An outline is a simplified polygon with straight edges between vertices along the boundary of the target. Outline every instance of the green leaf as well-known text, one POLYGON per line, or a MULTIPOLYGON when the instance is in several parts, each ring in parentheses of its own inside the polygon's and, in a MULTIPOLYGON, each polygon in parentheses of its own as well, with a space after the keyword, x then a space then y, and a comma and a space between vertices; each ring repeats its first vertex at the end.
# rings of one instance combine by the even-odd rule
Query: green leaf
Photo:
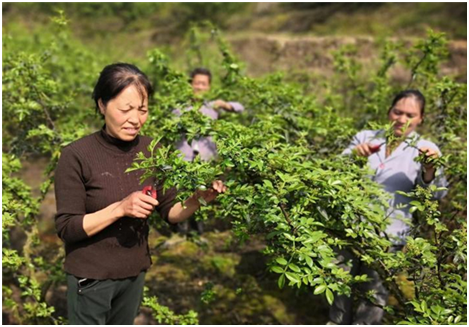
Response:
POLYGON ((270 233, 265 237, 268 239, 270 239, 278 235, 284 233, 281 231, 274 231, 270 233))
POLYGON ((325 237, 325 235, 324 233, 320 231, 315 231, 317 232, 313 232, 309 238, 304 242, 303 243, 305 244, 314 243, 318 241, 320 239, 324 237, 325 237))
POLYGON ((334 297, 333 292, 329 289, 327 289, 326 292, 326 298, 329 304, 332 305, 334 300, 334 297))
POLYGON ((324 281, 325 280, 321 277, 318 277, 314 278, 313 282, 317 284, 323 283, 324 281))
POLYGON ((235 167, 235 166, 232 162, 228 160, 224 160, 222 164, 227 167, 235 167))
POLYGON ((283 274, 279 277, 278 282, 278 286, 281 290, 283 288, 285 281, 285 275, 283 274))
POLYGON ((349 236, 353 238, 356 238, 357 236, 357 235, 351 228, 348 228, 344 229, 347 234, 347 236, 349 236))
POLYGON ((287 260, 283 259, 285 258, 280 257, 276 259, 276 262, 280 264, 280 265, 284 265, 284 266, 288 264, 287 260))
POLYGON ((440 306, 438 305, 434 305, 432 306, 431 307, 431 311, 432 311, 439 316, 443 310, 444 309, 440 306))
POLYGON ((298 266, 293 263, 290 263, 288 266, 290 269, 298 273, 302 272, 301 271, 301 270, 298 266))
POLYGON ((321 285, 315 288, 317 289, 314 290, 314 294, 317 295, 322 293, 326 290, 327 286, 323 284, 321 285))
POLYGON ((296 274, 288 272, 285 273, 285 274, 287 278, 291 281, 296 282, 294 283, 299 283, 301 282, 299 276, 296 274))
POLYGON ((270 269, 273 271, 277 273, 283 273, 284 271, 281 267, 277 266, 274 266, 270 269))
POLYGON ((320 214, 327 220, 329 220, 329 217, 326 211, 320 207, 318 205, 317 209, 320 214))
POLYGON ((308 266, 313 267, 313 261, 309 256, 305 255, 304 258, 308 266))
POLYGON ((289 239, 289 240, 294 242, 295 240, 294 236, 291 235, 287 233, 282 234, 288 239, 289 239))
POLYGON ((420 307, 422 311, 423 312, 427 311, 428 307, 427 309, 427 304, 425 300, 424 299, 421 303, 420 307))
POLYGON ((263 180, 265 186, 266 185, 268 187, 273 189, 273 185, 271 181, 269 180, 263 180))

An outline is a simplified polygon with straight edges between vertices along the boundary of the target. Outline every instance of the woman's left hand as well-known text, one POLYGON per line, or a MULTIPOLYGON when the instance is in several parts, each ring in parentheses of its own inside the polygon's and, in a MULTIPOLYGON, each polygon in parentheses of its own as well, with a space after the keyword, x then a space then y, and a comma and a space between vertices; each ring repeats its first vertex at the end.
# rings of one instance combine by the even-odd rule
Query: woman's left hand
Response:
POLYGON ((212 187, 209 189, 204 191, 200 190, 196 191, 195 195, 197 198, 201 197, 208 203, 212 202, 218 195, 218 194, 223 193, 227 190, 227 188, 220 179, 212 182, 212 187))
POLYGON ((227 102, 223 100, 219 99, 213 102, 213 108, 216 109, 224 109, 230 111, 234 110, 233 109, 233 107, 227 102))
MULTIPOLYGON (((423 177, 424 181, 427 183, 431 182, 434 178, 435 174, 435 168, 433 163, 429 162, 424 164, 423 163, 424 168, 424 172, 423 177)), ((435 150, 431 148, 426 147, 423 147, 419 148, 420 153, 421 151, 426 157, 427 158, 438 158, 439 156, 438 152, 435 150)))
POLYGON ((212 188, 205 190, 197 190, 183 205, 180 203, 176 203, 170 210, 168 214, 168 221, 173 224, 181 222, 189 218, 200 208, 200 204, 199 199, 203 198, 206 203, 212 202, 220 193, 224 193, 227 189, 221 180, 217 180, 212 183, 212 188))
MULTIPOLYGON (((426 158, 435 158, 435 159, 439 157, 439 155, 437 151, 431 148, 426 147, 422 147, 418 149, 425 154, 426 158)), ((423 165, 426 167, 424 168, 429 169, 434 169, 433 164, 434 163, 428 163, 423 165)))

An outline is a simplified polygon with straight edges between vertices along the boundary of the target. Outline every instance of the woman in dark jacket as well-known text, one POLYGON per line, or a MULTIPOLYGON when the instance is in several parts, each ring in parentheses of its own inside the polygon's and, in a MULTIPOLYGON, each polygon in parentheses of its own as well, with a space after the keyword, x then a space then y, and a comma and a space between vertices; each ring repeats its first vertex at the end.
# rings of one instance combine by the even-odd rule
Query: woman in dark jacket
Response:
POLYGON ((64 241, 66 251, 65 266, 68 288, 67 298, 70 324, 132 324, 137 313, 142 297, 145 272, 151 264, 148 242, 149 227, 146 219, 155 208, 163 218, 171 223, 178 223, 190 217, 199 207, 198 197, 203 197, 206 202, 212 202, 220 192, 224 192, 226 188, 221 181, 213 181, 212 189, 195 194, 182 205, 175 202, 176 193, 174 189, 163 192, 161 182, 148 178, 143 184, 139 183, 143 171, 125 172, 131 165, 137 153, 142 152, 149 156, 147 148, 152 139, 138 134, 149 116, 148 101, 154 91, 148 79, 137 67, 129 64, 119 63, 105 67, 101 73, 93 93, 97 110, 104 118, 105 124, 101 130, 74 142, 63 149, 55 174, 55 189, 57 205, 56 226, 59 237, 64 241), (158 199, 142 192, 143 187, 157 184, 158 199))

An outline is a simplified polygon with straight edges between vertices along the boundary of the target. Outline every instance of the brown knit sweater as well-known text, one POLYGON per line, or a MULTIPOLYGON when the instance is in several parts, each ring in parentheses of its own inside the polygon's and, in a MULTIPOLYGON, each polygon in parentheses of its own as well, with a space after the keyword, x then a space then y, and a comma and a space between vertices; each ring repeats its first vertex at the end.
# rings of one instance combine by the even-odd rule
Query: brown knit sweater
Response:
MULTIPOLYGON (((146 219, 124 217, 89 238, 83 228, 83 219, 85 214, 93 213, 127 197, 130 193, 141 190, 146 185, 150 185, 155 181, 148 179, 142 184, 138 183, 143 171, 124 172, 132 163, 137 153, 142 151, 148 158, 149 154, 147 147, 151 141, 150 137, 139 136, 131 142, 122 141, 109 136, 104 129, 74 142, 63 149, 55 174, 55 192, 57 204, 56 227, 59 237, 64 241, 66 250, 65 271, 75 276, 96 279, 119 279, 136 276, 151 266, 151 260, 147 241, 149 229, 146 219)), ((170 209, 174 205, 176 193, 174 189, 167 191, 164 195, 161 182, 157 190, 159 204, 156 208, 162 218, 166 220, 170 209)))

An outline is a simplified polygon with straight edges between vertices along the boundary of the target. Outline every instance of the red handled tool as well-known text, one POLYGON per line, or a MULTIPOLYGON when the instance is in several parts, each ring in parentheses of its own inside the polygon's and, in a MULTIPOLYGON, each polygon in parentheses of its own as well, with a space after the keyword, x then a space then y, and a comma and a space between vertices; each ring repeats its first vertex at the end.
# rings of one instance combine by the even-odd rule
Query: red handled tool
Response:
POLYGON ((152 184, 154 185, 149 185, 144 187, 142 193, 143 193, 150 196, 155 199, 157 199, 156 183, 152 184))
POLYGON ((385 144, 385 142, 382 143, 377 145, 370 145, 369 147, 371 154, 373 154, 377 152, 379 152, 381 146, 385 144))
POLYGON ((380 145, 370 145, 369 147, 370 151, 372 154, 378 152, 380 148, 380 145))

